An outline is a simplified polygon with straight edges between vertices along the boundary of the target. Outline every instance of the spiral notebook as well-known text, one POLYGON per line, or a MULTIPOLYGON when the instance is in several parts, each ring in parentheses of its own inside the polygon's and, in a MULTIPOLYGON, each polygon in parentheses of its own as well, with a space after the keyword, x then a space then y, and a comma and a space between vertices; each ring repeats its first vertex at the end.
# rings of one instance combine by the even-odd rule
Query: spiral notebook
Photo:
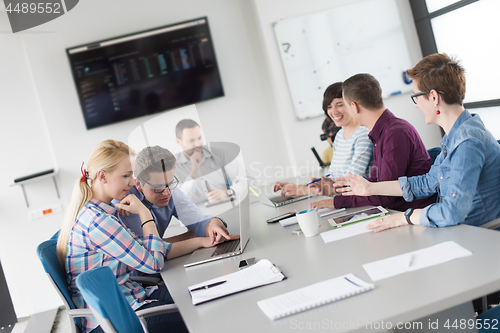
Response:
POLYGON ((366 282, 358 278, 352 274, 348 274, 342 276, 321 282, 277 296, 263 300, 258 302, 258 305, 270 320, 275 320, 281 318, 326 304, 331 303, 349 297, 374 289, 374 285, 366 282))

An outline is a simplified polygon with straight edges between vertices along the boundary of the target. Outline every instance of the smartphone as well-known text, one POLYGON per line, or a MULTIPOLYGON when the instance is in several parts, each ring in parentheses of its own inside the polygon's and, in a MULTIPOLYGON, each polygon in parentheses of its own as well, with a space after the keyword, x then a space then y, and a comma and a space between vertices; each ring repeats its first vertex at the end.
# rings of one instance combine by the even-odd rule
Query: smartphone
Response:
POLYGON ((269 223, 275 223, 280 221, 281 220, 291 217, 295 216, 297 214, 294 212, 290 212, 283 214, 267 220, 266 222, 269 223))
POLYGON ((211 188, 206 180, 205 181, 206 188, 208 192, 211 192, 211 188))
POLYGON ((255 258, 248 258, 250 259, 245 259, 240 261, 239 266, 239 268, 240 270, 249 266, 253 265, 255 262, 255 258))
POLYGON ((385 215, 389 212, 387 210, 380 206, 368 209, 336 217, 332 218, 328 220, 331 225, 339 227, 345 224, 348 224, 363 220, 365 220, 385 215))

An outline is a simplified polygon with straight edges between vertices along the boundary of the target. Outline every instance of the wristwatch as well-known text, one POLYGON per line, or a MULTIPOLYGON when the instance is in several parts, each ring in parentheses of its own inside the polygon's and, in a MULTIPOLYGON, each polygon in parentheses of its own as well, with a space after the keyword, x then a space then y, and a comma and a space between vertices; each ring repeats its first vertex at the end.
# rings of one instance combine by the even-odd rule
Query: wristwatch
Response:
POLYGON ((226 229, 227 229, 228 225, 227 224, 222 218, 218 217, 215 217, 218 219, 222 222, 226 229))
POLYGON ((411 222, 410 217, 414 211, 414 208, 410 208, 406 210, 404 214, 406 218, 407 223, 411 225, 415 225, 411 222))

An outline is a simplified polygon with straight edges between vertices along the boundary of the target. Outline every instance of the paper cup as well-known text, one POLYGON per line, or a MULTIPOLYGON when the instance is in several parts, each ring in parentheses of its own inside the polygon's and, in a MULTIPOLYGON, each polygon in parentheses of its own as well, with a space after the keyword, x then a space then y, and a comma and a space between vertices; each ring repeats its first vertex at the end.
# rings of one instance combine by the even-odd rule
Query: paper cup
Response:
POLYGON ((313 209, 307 209, 309 210, 304 210, 297 213, 296 216, 300 227, 305 237, 313 237, 319 233, 319 226, 320 220, 319 215, 317 210, 313 209))

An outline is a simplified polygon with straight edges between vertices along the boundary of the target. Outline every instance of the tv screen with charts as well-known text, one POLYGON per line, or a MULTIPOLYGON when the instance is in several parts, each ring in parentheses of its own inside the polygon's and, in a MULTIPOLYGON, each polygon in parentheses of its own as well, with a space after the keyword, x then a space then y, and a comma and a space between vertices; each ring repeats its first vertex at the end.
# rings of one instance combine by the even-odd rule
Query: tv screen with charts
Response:
POLYGON ((205 17, 132 34, 90 43, 85 45, 68 48, 67 52, 87 130, 94 128, 207 100, 225 95, 223 89, 207 18, 205 17))

